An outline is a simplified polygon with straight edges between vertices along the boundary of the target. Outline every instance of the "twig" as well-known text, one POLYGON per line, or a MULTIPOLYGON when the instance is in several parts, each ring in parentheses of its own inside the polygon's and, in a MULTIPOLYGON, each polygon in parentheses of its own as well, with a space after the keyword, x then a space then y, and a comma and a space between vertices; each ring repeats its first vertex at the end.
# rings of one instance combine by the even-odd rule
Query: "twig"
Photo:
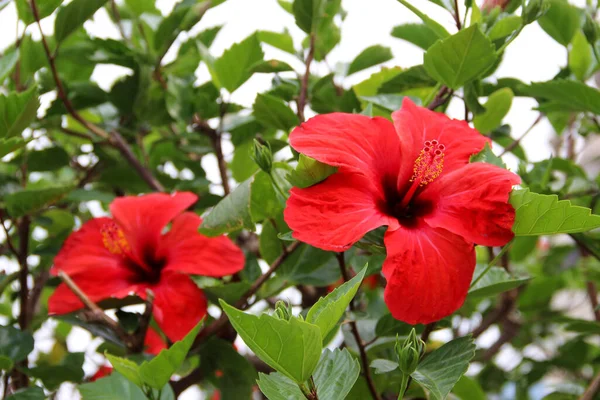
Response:
POLYGON ((454 17, 457 29, 461 31, 462 27, 460 19, 458 4, 458 0, 454 0, 454 10, 453 17, 454 17))
POLYGON ((111 0, 111 8, 115 21, 115 23, 122 37, 125 41, 128 41, 128 37, 126 35, 121 21, 121 17, 115 0, 111 0))
POLYGON ((503 157, 502 156, 516 148, 520 143, 533 129, 543 118, 544 116, 541 112, 536 119, 528 129, 518 138, 514 140, 514 141, 504 148, 503 152, 499 155, 499 157, 503 157))
POLYGON ((193 126, 196 131, 203 134, 208 137, 211 142, 213 148, 216 156, 223 189, 226 196, 230 193, 230 189, 227 172, 227 166, 222 149, 221 132, 218 131, 209 126, 207 122, 202 120, 196 113, 193 118, 193 126))
POLYGON ((446 86, 444 85, 440 87, 440 88, 434 99, 428 104, 427 108, 430 110, 434 110, 440 106, 445 104, 452 96, 453 91, 446 86))
POLYGON ((310 45, 308 53, 305 62, 305 73, 302 78, 301 82, 300 93, 297 102, 297 114, 300 122, 305 122, 305 117, 304 110, 306 105, 308 93, 308 86, 310 74, 310 67, 312 62, 314 58, 315 46, 316 37, 314 33, 310 35, 310 45))
POLYGON ((600 371, 593 379, 590 383, 588 387, 580 398, 579 400, 593 400, 598 392, 600 392, 600 371))
POLYGON ((600 322, 600 310, 598 302, 598 294, 597 289, 595 283, 589 280, 586 283, 586 288, 590 302, 596 321, 600 322))
POLYGON ((5 222, 3 216, 3 211, 0 211, 0 224, 1 224, 5 234, 6 238, 6 243, 8 247, 11 252, 16 257, 18 257, 19 253, 13 243, 10 235, 8 230, 5 225, 5 222))
POLYGON ((45 269, 40 272, 34 281, 33 287, 29 293, 28 312, 30 316, 34 315, 43 289, 46 283, 50 276, 49 270, 45 269))
POLYGON ((146 289, 145 310, 140 320, 139 326, 135 334, 134 339, 134 343, 132 351, 136 353, 143 351, 146 337, 152 315, 153 308, 154 294, 150 289, 146 289))
POLYGON ((518 334, 521 327, 521 324, 510 319, 511 318, 507 318, 503 321, 502 328, 502 332, 500 336, 496 342, 485 351, 481 358, 482 361, 487 362, 491 360, 493 356, 494 356, 499 352, 503 345, 511 341, 518 334))
MULTIPOLYGON (((365 346, 359 333, 356 321, 353 320, 349 322, 351 330, 359 350, 362 365, 363 373, 367 382, 372 398, 376 400, 382 400, 376 388, 371 375, 368 357, 365 350, 365 346)), ((336 254, 337 259, 344 282, 351 280, 346 266, 344 252, 336 254)), ((351 311, 355 311, 355 307, 352 300, 349 305, 351 311)))
POLYGON ((435 322, 425 325, 425 327, 421 335, 421 339, 425 344, 429 340, 430 334, 434 331, 437 324, 437 322, 435 322))
POLYGON ((480 325, 473 330, 472 333, 473 338, 477 338, 491 326, 497 322, 501 320, 506 316, 513 310, 516 300, 516 296, 511 292, 507 292, 502 294, 501 303, 483 319, 480 325))
POLYGON ((21 330, 25 331, 28 327, 30 322, 30 317, 28 311, 28 300, 29 294, 28 283, 29 269, 27 260, 28 256, 29 246, 30 220, 28 216, 23 216, 18 224, 19 244, 18 262, 20 266, 20 273, 19 277, 20 289, 20 306, 21 308, 19 316, 19 323, 21 330))

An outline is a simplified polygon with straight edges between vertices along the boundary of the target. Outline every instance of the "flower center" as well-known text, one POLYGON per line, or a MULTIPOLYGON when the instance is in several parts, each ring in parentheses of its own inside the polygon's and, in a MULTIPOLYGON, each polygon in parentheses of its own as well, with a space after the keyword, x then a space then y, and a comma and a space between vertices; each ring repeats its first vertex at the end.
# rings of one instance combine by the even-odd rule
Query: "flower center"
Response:
POLYGON ((108 251, 113 254, 120 255, 127 255, 131 252, 131 247, 127 241, 123 232, 114 222, 109 223, 105 224, 101 227, 101 232, 103 244, 108 251))
POLYGON ((412 184, 402 199, 399 205, 399 208, 406 208, 415 194, 417 189, 432 182, 441 174, 443 167, 445 146, 436 140, 433 140, 424 142, 424 146, 414 164, 413 170, 413 174, 410 180, 412 184))

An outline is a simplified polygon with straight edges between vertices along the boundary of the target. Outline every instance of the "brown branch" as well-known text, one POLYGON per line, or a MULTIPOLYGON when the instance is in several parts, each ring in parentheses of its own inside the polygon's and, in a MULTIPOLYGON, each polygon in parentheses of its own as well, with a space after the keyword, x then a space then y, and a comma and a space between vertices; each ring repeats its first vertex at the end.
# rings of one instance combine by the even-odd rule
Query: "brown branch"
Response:
POLYGON ((50 276, 49 270, 45 269, 40 272, 34 281, 33 287, 29 293, 28 312, 30 316, 34 315, 43 289, 50 276))
POLYGON ((437 322, 435 322, 425 325, 425 327, 421 335, 421 339, 425 344, 429 340, 430 334, 434 331, 437 324, 437 322))
MULTIPOLYGON (((349 322, 350 327, 358 348, 362 365, 363 372, 370 392, 373 399, 377 400, 381 400, 381 397, 376 388, 371 375, 368 357, 366 353, 364 341, 363 342, 357 327, 356 321, 353 320, 349 322)), ((336 254, 337 259, 344 282, 350 281, 350 276, 345 261, 344 252, 336 254)), ((354 301, 352 300, 349 305, 350 310, 355 311, 354 301)))
POLYGON ((16 257, 18 257, 19 253, 13 243, 10 235, 8 230, 5 225, 5 222, 3 216, 3 211, 0 211, 0 224, 1 224, 5 234, 6 238, 6 243, 8 247, 12 254, 16 257))
POLYGON ((305 116, 304 112, 307 100, 308 94, 308 86, 310 74, 310 67, 314 57, 316 36, 313 32, 310 36, 310 44, 308 53, 305 62, 305 73, 301 80, 300 94, 297 100, 297 114, 299 119, 301 123, 305 121, 305 116))
MULTIPOLYGON (((203 120, 196 114, 193 117, 193 126, 194 130, 206 136, 210 140, 216 156, 223 189, 226 196, 230 193, 230 189, 227 172, 227 166, 222 149, 221 132, 218 131, 209 126, 207 122, 203 120)), ((221 114, 221 121, 223 117, 221 114)))
POLYGON ((586 283, 586 289, 592 308, 592 310, 594 314, 595 320, 600 322, 600 310, 598 300, 598 294, 597 289, 595 283, 589 280, 586 283))
POLYGON ((28 256, 29 246, 30 220, 28 216, 23 216, 18 224, 19 244, 18 257, 18 262, 20 266, 20 273, 19 277, 20 289, 20 306, 21 308, 19 318, 19 327, 24 331, 28 328, 30 321, 30 317, 28 313, 28 303, 29 291, 27 282, 29 274, 29 269, 27 260, 28 256))
POLYGON ((515 149, 521 142, 533 129, 543 118, 544 116, 541 112, 536 119, 532 124, 520 137, 516 139, 507 146, 499 156, 500 157, 501 157, 507 153, 515 149))
POLYGON ((458 0, 454 0, 454 10, 453 17, 454 17, 457 29, 460 30, 462 29, 462 25, 460 19, 458 4, 458 0))
POLYGON ((438 92, 435 97, 427 107, 430 110, 434 110, 440 106, 444 105, 445 103, 449 101, 452 96, 453 91, 446 86, 442 86, 438 92))
POLYGON ((590 383, 588 387, 580 398, 579 400, 592 400, 595 398, 596 394, 600 392, 600 371, 593 379, 590 383))
POLYGON ((509 342, 515 338, 518 334, 520 330, 521 324, 506 317, 502 324, 501 334, 497 341, 485 351, 481 357, 481 361, 487 362, 491 360, 501 349, 503 345, 509 342))
POLYGON ((128 37, 126 35, 121 21, 121 17, 115 0, 111 0, 111 9, 114 17, 115 23, 120 33, 120 34, 125 41, 128 41, 128 37))
POLYGON ((65 89, 59 76, 55 61, 55 56, 51 51, 41 26, 38 9, 35 0, 30 0, 30 4, 34 18, 38 26, 40 32, 42 44, 57 88, 57 95, 64 105, 68 113, 78 122, 95 135, 109 141, 127 160, 153 190, 160 191, 165 191, 162 186, 134 155, 128 145, 118 133, 114 132, 110 134, 101 128, 83 118, 74 107, 67 95, 65 89))
POLYGON ((502 294, 501 300, 499 305, 493 310, 483 318, 481 324, 472 331, 473 338, 477 338, 491 326, 505 318, 514 308, 516 301, 516 291, 510 291, 502 294))

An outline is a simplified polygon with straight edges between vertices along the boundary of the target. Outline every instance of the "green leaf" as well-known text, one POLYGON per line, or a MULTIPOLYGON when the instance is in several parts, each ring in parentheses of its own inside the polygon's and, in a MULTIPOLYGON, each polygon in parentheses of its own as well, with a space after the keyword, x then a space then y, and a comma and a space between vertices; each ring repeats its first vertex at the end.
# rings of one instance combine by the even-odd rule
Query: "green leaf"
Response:
POLYGON ((8 139, 0 139, 0 159, 6 155, 11 153, 20 148, 25 146, 28 143, 23 138, 19 137, 12 137, 8 139))
POLYGON ((474 25, 460 31, 450 37, 437 42, 428 49, 424 56, 424 66, 428 74, 438 81, 451 88, 456 89, 485 72, 496 62, 496 55, 494 45, 480 30, 478 25, 474 25))
POLYGON ((139 17, 141 15, 145 13, 152 15, 160 15, 160 11, 155 7, 154 1, 140 0, 125 0, 126 5, 135 15, 139 17))
POLYGON ((482 133, 488 133, 500 126, 504 118, 508 113, 512 104, 512 101, 514 96, 512 90, 508 88, 503 88, 496 91, 489 96, 488 100, 485 104, 485 112, 474 116, 473 122, 476 129, 482 133))
POLYGON ((470 360, 474 357, 476 347, 472 338, 469 336, 455 339, 445 344, 431 353, 419 364, 417 368, 411 375, 414 380, 429 391, 431 398, 438 400, 444 400, 462 376, 467 371, 470 360))
POLYGON ((390 113, 395 111, 401 108, 402 103, 405 96, 401 95, 393 94, 381 94, 374 96, 361 96, 360 99, 366 101, 371 104, 376 105, 390 112, 390 113))
POLYGON ((558 200, 557 195, 544 195, 530 192, 528 188, 523 190, 515 190, 511 193, 510 202, 515 209, 516 213, 515 222, 513 227, 513 231, 517 236, 546 235, 561 233, 571 233, 584 232, 595 228, 600 227, 600 216, 592 214, 589 208, 571 205, 569 200, 558 200))
POLYGON ((545 32, 562 45, 567 46, 571 41, 575 33, 580 28, 580 11, 565 0, 546 0, 550 7, 542 17, 537 20, 539 24, 545 32))
POLYGON ((502 39, 508 36, 518 29, 522 23, 522 19, 520 16, 512 15, 508 15, 503 18, 498 20, 492 27, 488 33, 489 39, 493 41, 497 40, 502 39))
POLYGON ((370 367, 375 369, 375 374, 384 374, 393 371, 397 369, 399 365, 398 363, 390 360, 384 359, 376 359, 371 362, 370 367))
POLYGON ((24 360, 31 351, 33 351, 34 345, 34 340, 31 334, 27 332, 23 332, 11 326, 0 326, 0 355, 5 356, 12 360, 14 362, 18 362, 24 360))
POLYGON ((506 166, 500 157, 496 156, 493 152, 489 144, 486 143, 483 150, 476 154, 470 157, 470 162, 483 162, 498 166, 502 168, 506 168, 506 166))
MULTIPOLYGON (((32 24, 35 20, 28 0, 16 0, 15 2, 19 19, 27 25, 32 24)), ((51 15, 54 11, 64 0, 42 0, 36 2, 37 9, 40 20, 41 20, 51 15)))
POLYGON ((113 355, 106 353, 105 355, 108 360, 111 364, 114 369, 121 374, 127 379, 136 385, 141 388, 144 383, 140 375, 140 368, 138 364, 131 360, 113 355))
POLYGON ((253 114, 257 121, 266 127, 287 131, 300 123, 297 116, 288 106, 284 101, 277 97, 267 94, 258 94, 253 105, 253 114))
POLYGON ((211 1, 183 1, 177 4, 171 13, 161 21, 154 35, 154 50, 161 56, 165 54, 180 33, 191 29, 200 21, 204 14, 211 7, 211 1))
POLYGON ((431 28, 424 24, 414 23, 410 23, 399 25, 393 28, 391 35, 397 38, 405 40, 425 50, 426 50, 440 38, 438 36, 431 28))
POLYGON ((469 296, 472 298, 491 297, 503 292, 513 289, 520 286, 531 279, 528 277, 512 277, 504 268, 498 267, 492 267, 480 278, 481 274, 487 269, 487 264, 478 264, 474 273, 472 282, 478 282, 469 289, 469 296))
POLYGON ((249 79, 252 74, 252 67, 259 62, 263 60, 264 55, 258 39, 257 34, 253 34, 241 42, 235 44, 225 51, 214 63, 214 73, 217 75, 219 84, 230 92, 233 92, 249 79))
POLYGON ((66 6, 60 8, 56 16, 54 27, 54 36, 57 43, 61 42, 80 27, 100 9, 108 0, 74 0, 66 6))
POLYGON ((266 31, 258 31, 257 36, 260 41, 267 44, 289 53, 295 55, 295 51, 293 39, 287 29, 282 33, 266 31))
POLYGON ((281 72, 294 71, 294 69, 288 64, 282 61, 273 59, 271 60, 262 61, 252 66, 251 71, 254 73, 276 73, 281 72))
POLYGON ((12 360, 8 357, 3 355, 0 355, 0 370, 9 371, 11 371, 13 368, 14 364, 12 360))
POLYGON ((117 372, 114 372, 107 377, 102 378, 94 382, 83 384, 78 386, 78 389, 81 394, 83 400, 122 400, 126 399, 131 400, 147 400, 147 397, 141 389, 133 383, 117 372))
POLYGON ((232 177, 238 182, 242 182, 250 178, 259 168, 252 158, 248 156, 253 150, 253 141, 247 141, 240 144, 235 147, 233 158, 229 165, 232 177))
POLYGON ((56 389, 64 382, 81 382, 84 377, 83 365, 84 361, 84 353, 80 352, 76 353, 67 353, 58 365, 42 365, 23 371, 28 375, 41 380, 44 386, 51 391, 56 389))
POLYGON ((19 56, 19 52, 18 48, 8 52, 3 55, 0 59, 0 85, 6 77, 10 74, 17 63, 19 56))
POLYGON ((160 390, 166 385, 171 377, 182 365, 204 321, 200 321, 183 339, 173 344, 170 348, 162 350, 157 356, 152 359, 141 364, 139 368, 140 376, 144 383, 155 389, 160 390))
POLYGON ((48 206, 53 204, 60 200, 70 192, 74 188, 71 186, 55 186, 57 187, 52 187, 36 189, 26 189, 16 192, 10 194, 5 197, 5 202, 8 212, 14 219, 25 215, 32 214, 43 209, 48 206))
POLYGON ((36 151, 32 151, 27 154, 27 166, 29 171, 52 171, 69 165, 70 158, 67 152, 61 147, 53 146, 55 147, 50 147, 36 151))
POLYGON ((306 317, 307 322, 317 325, 321 331, 322 338, 325 338, 329 333, 337 324, 339 320, 344 314, 346 309, 356 294, 368 267, 365 266, 362 271, 350 280, 337 288, 325 297, 319 299, 310 309, 306 317))
POLYGON ((485 393, 477 381, 472 378, 463 375, 453 388, 452 393, 457 396, 461 400, 486 400, 487 398, 485 393))
POLYGON ((379 93, 400 93, 409 89, 431 87, 436 86, 436 81, 430 77, 422 65, 418 65, 407 69, 395 75, 390 79, 384 82, 379 89, 379 93))
POLYGON ((571 71, 579 80, 583 81, 587 78, 592 62, 592 53, 591 48, 582 32, 579 29, 575 34, 572 41, 572 45, 568 55, 569 67, 571 71))
POLYGON ((259 378, 257 382, 260 390, 269 400, 304 400, 306 399, 302 392, 294 381, 282 374, 275 372, 270 374, 259 373, 259 378))
POLYGON ((390 60, 393 58, 393 55, 390 48, 379 45, 375 45, 369 47, 364 50, 353 60, 349 66, 348 70, 347 75, 350 75, 362 70, 390 60))
POLYGON ((398 1, 406 7, 423 21, 427 27, 428 27, 436 34, 439 39, 444 39, 450 36, 446 29, 441 25, 422 12, 411 4, 406 0, 400 0, 398 1))
POLYGON ((247 314, 229 305, 223 301, 219 301, 231 323, 248 347, 262 360, 273 368, 299 383, 305 382, 311 375, 319 361, 322 347, 321 333, 319 327, 294 317, 287 321, 263 314, 259 317, 251 314, 247 314))
POLYGON ((313 374, 319 400, 344 400, 354 385, 360 373, 361 368, 358 360, 351 355, 347 349, 334 349, 333 351, 326 349, 322 355, 316 369, 313 374))
POLYGON ((0 138, 19 136, 22 132, 35 118, 40 103, 38 97, 36 88, 32 86, 29 90, 21 93, 12 92, 6 96, 0 93, 0 138))
POLYGON ((582 111, 591 112, 595 114, 600 114, 600 91, 581 82, 570 80, 553 80, 553 81, 533 83, 529 86, 523 86, 522 91, 524 95, 535 97, 550 101, 558 106, 561 110, 582 111))
POLYGON ((298 164, 295 169, 288 174, 286 178, 293 186, 301 188, 306 188, 311 186, 324 180, 329 176, 336 172, 337 168, 320 162, 302 154, 300 154, 298 164))
POLYGON ((28 388, 20 390, 5 398, 7 400, 44 400, 46 397, 42 388, 35 386, 28 388))
POLYGON ((341 0, 294 0, 292 8, 296 23, 303 31, 309 34, 318 32, 319 28, 331 20, 338 11, 340 6, 341 0))

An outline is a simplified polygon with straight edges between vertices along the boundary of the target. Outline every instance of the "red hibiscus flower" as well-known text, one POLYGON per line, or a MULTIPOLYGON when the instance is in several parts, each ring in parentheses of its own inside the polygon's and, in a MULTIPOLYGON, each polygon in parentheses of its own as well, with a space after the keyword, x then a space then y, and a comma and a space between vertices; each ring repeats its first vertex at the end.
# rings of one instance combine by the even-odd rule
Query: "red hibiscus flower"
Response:
MULTIPOLYGON (((116 198, 109 207, 114 218, 95 218, 87 222, 77 231, 71 234, 56 257, 51 272, 56 276, 60 270, 64 270, 94 303, 110 297, 121 298, 134 293, 145 300, 147 288, 154 292, 153 315, 159 326, 172 341, 179 340, 206 315, 207 303, 203 293, 187 274, 220 277, 240 271, 244 265, 244 254, 225 236, 210 238, 200 235, 197 230, 202 221, 194 212, 183 212, 198 199, 193 193, 182 192, 171 195, 162 193, 116 198), (171 220, 173 224, 167 233, 162 232, 171 220)), ((65 314, 79 309, 84 306, 65 284, 60 284, 49 300, 49 313, 54 314, 65 314)))
POLYGON ((487 163, 469 163, 470 156, 482 150, 489 140, 471 128, 463 121, 452 120, 443 114, 432 112, 405 99, 401 110, 392 114, 393 124, 383 118, 339 113, 317 116, 295 129, 290 136, 291 145, 298 151, 321 162, 338 167, 338 171, 319 184, 305 189, 293 188, 285 212, 285 220, 293 231, 293 237, 319 248, 332 251, 345 251, 368 232, 381 226, 387 226, 384 242, 387 250, 383 273, 387 280, 384 297, 393 317, 411 324, 433 322, 451 314, 463 304, 471 281, 475 265, 474 244, 501 246, 511 240, 515 213, 508 200, 512 186, 520 182, 518 175, 487 163))
POLYGON ((92 382, 93 382, 104 377, 111 375, 113 371, 113 368, 109 366, 100 366, 96 373, 88 379, 92 382))

